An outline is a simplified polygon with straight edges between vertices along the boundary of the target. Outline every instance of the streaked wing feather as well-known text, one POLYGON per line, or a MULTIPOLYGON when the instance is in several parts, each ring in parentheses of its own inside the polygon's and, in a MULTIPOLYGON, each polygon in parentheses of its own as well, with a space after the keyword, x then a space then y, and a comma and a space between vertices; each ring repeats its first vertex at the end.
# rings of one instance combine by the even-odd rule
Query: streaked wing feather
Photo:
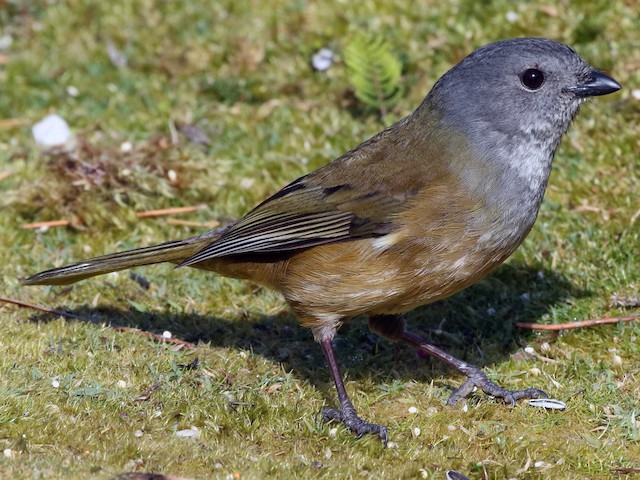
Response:
POLYGON ((289 251, 338 241, 384 235, 392 230, 391 216, 400 209, 401 202, 379 192, 364 192, 347 185, 328 186, 309 185, 306 177, 302 177, 284 188, 259 205, 227 230, 223 235, 183 262, 179 266, 193 265, 210 259, 233 255, 289 251))

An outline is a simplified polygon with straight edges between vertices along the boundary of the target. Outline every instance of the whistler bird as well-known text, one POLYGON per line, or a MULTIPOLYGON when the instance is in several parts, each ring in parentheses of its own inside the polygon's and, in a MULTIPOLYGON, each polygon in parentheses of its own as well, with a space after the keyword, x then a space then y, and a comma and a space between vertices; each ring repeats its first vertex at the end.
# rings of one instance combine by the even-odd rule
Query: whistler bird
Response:
POLYGON ((327 165, 292 182, 232 224, 194 237, 99 257, 32 275, 24 284, 66 284, 108 272, 164 262, 216 272, 221 275, 253 281, 281 292, 303 325, 310 327, 324 354, 337 391, 339 407, 322 409, 325 421, 340 421, 358 436, 371 433, 387 441, 386 427, 363 420, 357 413, 345 389, 332 342, 340 326, 350 318, 366 313, 372 331, 394 340, 401 340, 447 363, 468 378, 448 401, 451 405, 477 388, 506 402, 546 396, 540 389, 507 390, 490 381, 482 370, 452 356, 405 329, 402 313, 449 296, 484 278, 514 252, 532 228, 546 188, 555 151, 581 104, 590 97, 612 93, 622 88, 615 80, 597 71, 568 46, 540 38, 520 38, 496 42, 478 49, 442 76, 414 112, 327 165))

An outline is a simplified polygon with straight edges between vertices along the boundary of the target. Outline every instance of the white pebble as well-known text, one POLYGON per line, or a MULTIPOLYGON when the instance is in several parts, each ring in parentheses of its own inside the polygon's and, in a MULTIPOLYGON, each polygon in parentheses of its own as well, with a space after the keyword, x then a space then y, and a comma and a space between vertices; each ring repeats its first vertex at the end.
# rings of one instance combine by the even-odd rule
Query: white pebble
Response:
POLYGON ((56 379, 54 379, 51 383, 52 387, 56 389, 60 387, 60 382, 56 379))
POLYGON ((117 382, 117 386, 120 388, 126 388, 127 384, 126 381, 122 380, 120 380, 117 382))
POLYGON ((7 51, 11 46, 13 42, 13 38, 10 35, 7 34, 0 36, 0 51, 7 51))
POLYGON ((534 463, 534 467, 537 468, 541 468, 545 466, 547 464, 543 461, 537 461, 534 463))
POLYGON ((530 406, 548 409, 559 410, 563 410, 567 408, 566 403, 556 399, 544 398, 540 398, 538 399, 530 399, 528 403, 530 406))
POLYGON ((142 437, 143 436, 143 432, 141 430, 137 430, 134 432, 134 436, 138 438, 142 437))
POLYGON ((328 434, 330 438, 331 437, 335 437, 337 434, 337 427, 336 429, 335 427, 330 429, 328 434))
POLYGON ((315 70, 320 71, 324 71, 330 68, 334 61, 334 55, 333 51, 327 48, 322 48, 312 56, 312 65, 315 70))
POLYGON ((255 178, 242 178, 239 183, 240 187, 244 189, 250 189, 254 186, 255 182, 255 178))
POLYGON ((398 443, 393 441, 391 441, 387 443, 387 448, 392 449, 392 448, 396 448, 398 447, 398 443))
POLYGON ((464 412, 468 412, 468 404, 465 403, 462 408, 463 413, 464 412))
POLYGON ((639 100, 640 100, 640 89, 634 89, 632 90, 631 91, 631 95, 634 99, 639 100))
POLYGON ((15 455, 12 449, 8 448, 5 449, 4 449, 3 453, 6 458, 11 458, 15 455))
POLYGON ((167 339, 171 339, 172 337, 172 333, 169 331, 164 331, 162 335, 163 338, 167 339))
POLYGON ((534 367, 530 369, 530 373, 535 376, 539 376, 541 372, 540 368, 534 367))
POLYGON ((454 425, 450 425, 447 427, 448 431, 454 431, 458 428, 454 425))
POLYGON ((418 413, 417 412, 417 408, 415 406, 411 406, 410 408, 409 406, 408 412, 412 414, 418 413))
POLYGON ((414 427, 413 430, 413 436, 416 437, 420 436, 421 432, 421 429, 418 427, 414 427))
POLYGON ((67 94, 71 97, 76 97, 79 95, 79 91, 78 88, 72 85, 69 85, 66 90, 67 94))
POLYGON ((613 364, 617 366, 621 366, 622 364, 622 359, 619 355, 615 354, 613 356, 613 364))
POLYGON ((508 22, 513 23, 517 21, 519 17, 519 16, 516 12, 510 11, 506 13, 506 16, 505 16, 508 22))
POLYGON ((526 353, 531 355, 535 353, 535 349, 532 347, 529 346, 524 348, 525 353, 526 353))
POLYGON ((120 150, 123 152, 130 152, 133 148, 132 142, 126 141, 120 145, 120 150))
POLYGON ((176 431, 175 435, 179 437, 188 438, 196 438, 200 436, 200 432, 198 428, 196 427, 190 427, 192 428, 176 431))
POLYGON ((175 170, 171 169, 169 171, 168 169, 167 175, 168 179, 172 182, 176 182, 177 178, 177 174, 175 170))
POLYGON ((53 147, 69 145, 72 143, 73 137, 72 133, 66 121, 60 115, 52 114, 45 117, 40 121, 33 125, 32 130, 33 138, 38 146, 45 149, 53 147))

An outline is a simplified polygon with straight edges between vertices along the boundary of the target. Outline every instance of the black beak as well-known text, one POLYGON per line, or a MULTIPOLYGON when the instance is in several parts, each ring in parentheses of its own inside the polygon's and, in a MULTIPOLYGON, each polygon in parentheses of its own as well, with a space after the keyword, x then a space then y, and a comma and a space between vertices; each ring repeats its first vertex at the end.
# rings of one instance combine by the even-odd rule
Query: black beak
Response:
POLYGON ((583 82, 573 87, 568 88, 569 91, 578 97, 583 98, 593 96, 600 96, 616 92, 622 88, 618 82, 612 78, 600 72, 592 71, 587 79, 583 82))

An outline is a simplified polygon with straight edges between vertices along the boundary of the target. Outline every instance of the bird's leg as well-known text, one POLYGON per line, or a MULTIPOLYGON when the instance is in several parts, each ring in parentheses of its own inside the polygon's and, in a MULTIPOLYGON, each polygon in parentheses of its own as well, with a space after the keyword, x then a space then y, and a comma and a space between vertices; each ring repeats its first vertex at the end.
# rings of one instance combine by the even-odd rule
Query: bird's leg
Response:
POLYGON ((535 398, 548 398, 547 394, 541 390, 532 388, 520 390, 508 390, 489 380, 486 374, 479 368, 460 360, 435 346, 418 336, 407 332, 404 328, 404 321, 400 315, 381 315, 369 317, 369 325, 371 330, 392 339, 400 340, 417 348, 421 351, 440 360, 454 368, 468 378, 458 389, 453 392, 447 401, 447 405, 452 406, 472 392, 475 386, 487 394, 504 400, 504 402, 513 405, 517 400, 535 398))
POLYGON ((322 411, 323 420, 328 422, 331 421, 340 421, 350 430, 357 435, 358 438, 366 434, 377 434, 386 446, 388 440, 386 427, 379 425, 370 423, 365 421, 358 416, 354 407, 347 394, 342 377, 340 373, 333 344, 330 338, 319 340, 332 377, 336 387, 339 404, 339 409, 324 407, 322 411))

